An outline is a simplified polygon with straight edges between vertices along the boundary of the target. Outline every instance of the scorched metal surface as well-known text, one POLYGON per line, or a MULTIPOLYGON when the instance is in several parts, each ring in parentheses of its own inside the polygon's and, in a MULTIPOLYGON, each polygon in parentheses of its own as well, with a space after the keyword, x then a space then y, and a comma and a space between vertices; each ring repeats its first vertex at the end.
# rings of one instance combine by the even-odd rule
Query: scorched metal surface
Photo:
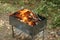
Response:
POLYGON ((18 19, 13 16, 9 16, 9 20, 10 24, 11 25, 24 32, 27 34, 32 35, 30 36, 35 36, 37 34, 41 31, 45 29, 47 21, 45 17, 39 16, 40 20, 41 18, 42 20, 38 22, 38 25, 36 25, 33 27, 29 26, 29 25, 19 21, 18 19))

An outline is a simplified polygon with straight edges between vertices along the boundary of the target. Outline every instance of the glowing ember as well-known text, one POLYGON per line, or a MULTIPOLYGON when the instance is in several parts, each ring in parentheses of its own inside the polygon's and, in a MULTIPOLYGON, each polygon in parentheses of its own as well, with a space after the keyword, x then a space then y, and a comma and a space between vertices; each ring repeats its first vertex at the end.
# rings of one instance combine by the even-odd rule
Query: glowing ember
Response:
POLYGON ((21 22, 27 23, 28 25, 32 26, 36 25, 39 19, 38 18, 34 13, 27 9, 21 9, 23 10, 19 10, 13 14, 9 15, 11 16, 14 16, 18 18, 21 22))

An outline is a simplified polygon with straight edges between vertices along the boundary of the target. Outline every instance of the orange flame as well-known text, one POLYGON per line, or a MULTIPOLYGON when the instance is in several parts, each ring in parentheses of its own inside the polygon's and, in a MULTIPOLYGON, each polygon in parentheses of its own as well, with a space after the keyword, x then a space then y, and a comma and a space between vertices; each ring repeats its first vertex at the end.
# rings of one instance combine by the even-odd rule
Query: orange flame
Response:
MULTIPOLYGON (((36 24, 38 20, 37 16, 29 10, 27 9, 24 9, 17 11, 17 14, 13 16, 19 17, 17 18, 21 20, 19 21, 21 21, 28 24, 28 25, 32 26, 36 25, 36 24)), ((13 15, 13 14, 12 13, 12 15, 13 15)))

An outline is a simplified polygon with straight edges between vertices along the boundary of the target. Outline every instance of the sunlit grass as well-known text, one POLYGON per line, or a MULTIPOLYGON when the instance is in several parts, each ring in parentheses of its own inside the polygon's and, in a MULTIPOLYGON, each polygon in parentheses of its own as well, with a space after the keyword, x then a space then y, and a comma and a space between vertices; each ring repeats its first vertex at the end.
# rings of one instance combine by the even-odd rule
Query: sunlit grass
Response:
POLYGON ((5 3, 3 4, 4 3, 0 3, 0 14, 3 13, 7 13, 16 11, 18 8, 13 5, 5 3))
POLYGON ((59 0, 57 0, 57 3, 56 0, 52 1, 52 0, 51 1, 47 0, 49 1, 45 0, 46 1, 41 0, 40 2, 34 0, 32 1, 33 0, 28 1, 25 5, 25 2, 22 0, 15 0, 11 1, 5 0, 1 0, 0 3, 0 14, 3 13, 8 13, 12 12, 12 13, 18 10, 20 10, 18 9, 22 7, 21 6, 25 8, 33 9, 32 10, 33 12, 37 14, 39 14, 46 17, 48 21, 47 23, 48 27, 52 27, 50 28, 55 27, 59 27, 60 25, 60 5, 59 2, 60 4, 59 0), (49 23, 49 21, 50 21, 50 22, 49 23))

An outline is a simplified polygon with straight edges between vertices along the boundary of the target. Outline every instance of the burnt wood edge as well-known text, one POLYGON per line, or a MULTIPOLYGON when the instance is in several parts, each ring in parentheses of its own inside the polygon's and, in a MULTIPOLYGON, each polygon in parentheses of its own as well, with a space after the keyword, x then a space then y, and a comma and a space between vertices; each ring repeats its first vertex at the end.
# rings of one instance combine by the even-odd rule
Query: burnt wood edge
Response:
POLYGON ((47 18, 43 16, 40 16, 38 13, 37 15, 41 21, 46 20, 47 20, 47 18))

